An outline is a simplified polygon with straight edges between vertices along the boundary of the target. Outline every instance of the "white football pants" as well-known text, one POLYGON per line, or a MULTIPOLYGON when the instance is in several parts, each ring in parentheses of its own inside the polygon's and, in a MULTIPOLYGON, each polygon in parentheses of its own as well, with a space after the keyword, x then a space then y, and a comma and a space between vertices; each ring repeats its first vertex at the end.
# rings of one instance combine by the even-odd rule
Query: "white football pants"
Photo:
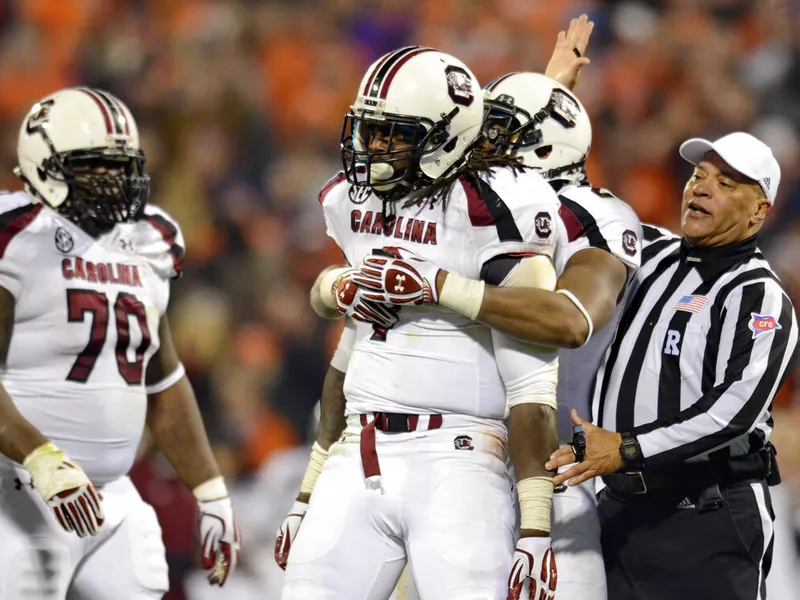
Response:
POLYGON ((150 600, 162 598, 168 587, 167 568, 160 527, 153 509, 142 500, 129 478, 123 477, 100 488, 105 521, 97 536, 80 538, 63 530, 37 492, 30 487, 30 474, 21 468, 14 471, 4 470, 0 475, 0 600, 120 600, 150 600))
POLYGON ((422 600, 505 600, 515 542, 513 494, 506 464, 507 445, 503 426, 467 425, 457 417, 445 416, 443 429, 405 433, 376 432, 376 446, 382 474, 379 487, 365 481, 359 445, 361 425, 351 417, 343 439, 332 446, 331 453, 316 484, 307 513, 290 552, 282 600, 388 600, 407 561, 422 600))
POLYGON ((569 487, 563 492, 554 494, 552 508, 552 538, 558 573, 556 596, 559 600, 607 600, 605 571, 600 540, 600 527, 595 494, 595 480, 591 479, 577 486, 569 487))
MULTIPOLYGON (((595 495, 595 480, 590 480, 578 486, 568 488, 563 492, 554 494, 552 509, 552 537, 558 571, 558 580, 556 596, 559 600, 607 600, 605 573, 600 540, 600 528, 595 495)), ((409 570, 405 568, 390 600, 419 600, 419 594, 409 570)), ((559 470, 567 470, 568 466, 559 470)))

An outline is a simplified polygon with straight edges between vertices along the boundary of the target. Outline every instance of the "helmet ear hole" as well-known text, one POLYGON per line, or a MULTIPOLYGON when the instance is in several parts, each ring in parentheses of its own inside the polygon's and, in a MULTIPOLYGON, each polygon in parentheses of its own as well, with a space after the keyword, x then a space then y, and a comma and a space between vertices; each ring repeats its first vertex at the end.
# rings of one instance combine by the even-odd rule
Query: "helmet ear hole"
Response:
POLYGON ((444 146, 443 150, 445 153, 449 153, 453 151, 457 145, 458 137, 454 137, 444 146))
POLYGON ((546 145, 539 148, 535 149, 535 153, 540 159, 544 159, 548 157, 551 153, 553 149, 553 145, 546 145))
POLYGON ((41 182, 45 182, 47 178, 47 174, 46 174, 45 170, 40 167, 37 167, 37 173, 41 182))

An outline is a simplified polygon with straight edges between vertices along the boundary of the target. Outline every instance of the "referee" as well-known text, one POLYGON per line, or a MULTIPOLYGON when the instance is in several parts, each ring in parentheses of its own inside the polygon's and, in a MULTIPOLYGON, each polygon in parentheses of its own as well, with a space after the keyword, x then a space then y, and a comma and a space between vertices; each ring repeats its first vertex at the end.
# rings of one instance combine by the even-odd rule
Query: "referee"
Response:
POLYGON ((694 138, 681 145, 680 155, 696 167, 682 194, 681 237, 645 225, 642 265, 632 284, 615 338, 597 375, 594 404, 600 427, 595 427, 572 412, 572 422, 584 426, 586 450, 565 446, 551 455, 548 470, 584 459, 553 480, 556 485, 568 480, 571 485, 601 475, 605 486, 598 496, 609 598, 658 600, 763 599, 772 555, 773 514, 767 485, 779 483, 773 448, 768 442, 772 427, 771 402, 785 380, 796 358, 798 331, 794 309, 782 285, 757 247, 756 236, 776 197, 781 171, 768 146, 747 133, 732 133, 713 142, 694 138))

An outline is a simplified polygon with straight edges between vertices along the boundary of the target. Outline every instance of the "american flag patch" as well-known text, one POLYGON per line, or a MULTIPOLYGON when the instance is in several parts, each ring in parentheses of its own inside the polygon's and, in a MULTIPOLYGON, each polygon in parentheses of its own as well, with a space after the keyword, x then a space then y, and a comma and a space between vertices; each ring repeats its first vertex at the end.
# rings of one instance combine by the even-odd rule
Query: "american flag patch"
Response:
POLYGON ((699 295, 686 295, 679 299, 678 302, 673 306, 674 310, 679 310, 694 313, 699 313, 708 301, 707 297, 699 295))

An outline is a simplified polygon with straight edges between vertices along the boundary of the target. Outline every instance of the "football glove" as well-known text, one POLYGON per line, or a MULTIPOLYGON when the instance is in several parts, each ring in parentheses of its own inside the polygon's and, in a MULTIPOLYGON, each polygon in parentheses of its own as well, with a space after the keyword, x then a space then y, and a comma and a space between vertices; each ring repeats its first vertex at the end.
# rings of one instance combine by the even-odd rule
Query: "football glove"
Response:
POLYGON ((277 532, 274 550, 274 555, 276 562, 280 568, 285 570, 287 563, 291 547, 298 532, 303 519, 308 509, 308 503, 296 500, 290 512, 280 526, 277 532))
POLYGON ((221 477, 210 480, 194 489, 194 493, 198 500, 200 540, 202 545, 201 554, 201 567, 208 572, 207 577, 210 585, 223 586, 238 563, 240 548, 240 535, 233 511, 233 506, 221 477), (216 499, 205 499, 210 496, 226 494, 216 499))
POLYGON ((422 257, 408 250, 397 247, 384 247, 380 252, 364 258, 357 273, 352 276, 352 280, 364 290, 363 294, 364 298, 386 304, 402 305, 407 304, 438 304, 438 293, 436 287, 436 277, 440 268, 422 257))
POLYGON ((397 309, 393 307, 366 299, 364 295, 365 290, 359 287, 353 280, 354 275, 359 272, 353 269, 346 272, 336 279, 333 292, 338 310, 343 314, 358 321, 374 324, 385 329, 391 329, 398 321, 397 309))
POLYGON ((99 494, 82 469, 66 457, 64 452, 51 443, 46 443, 35 450, 24 459, 23 466, 30 472, 33 486, 53 512, 57 520, 66 532, 74 532, 80 537, 96 535, 104 521, 104 515, 99 494))
POLYGON ((513 563, 509 579, 509 588, 507 600, 554 600, 557 583, 557 570, 550 537, 527 537, 519 539, 515 550, 513 563))

